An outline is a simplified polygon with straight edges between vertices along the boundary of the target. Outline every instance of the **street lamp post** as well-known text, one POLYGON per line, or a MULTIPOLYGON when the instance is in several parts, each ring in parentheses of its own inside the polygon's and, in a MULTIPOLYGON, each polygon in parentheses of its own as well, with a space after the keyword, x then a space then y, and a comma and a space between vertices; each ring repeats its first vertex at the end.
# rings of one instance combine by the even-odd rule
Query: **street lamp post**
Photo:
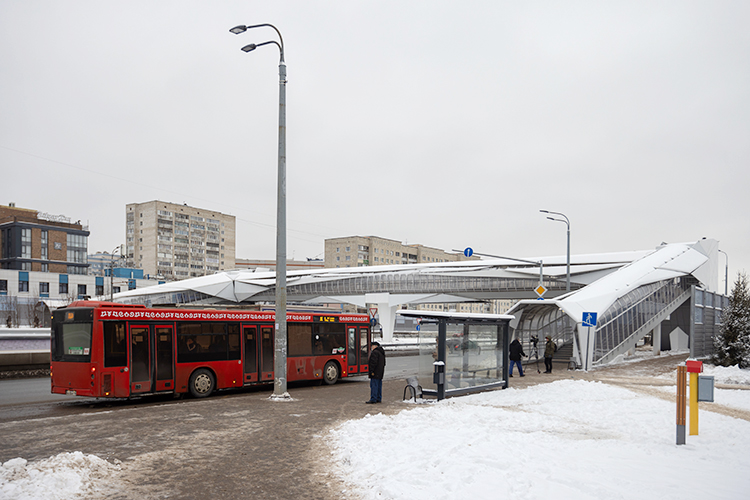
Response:
POLYGON ((728 254, 725 252, 719 249, 718 252, 720 252, 724 254, 726 259, 725 272, 725 296, 728 296, 728 254))
POLYGON ((110 263, 110 302, 114 301, 113 300, 113 273, 115 260, 114 259, 115 253, 118 251, 120 260, 123 256, 123 249, 124 245, 121 245, 113 249, 111 256, 110 263))
POLYGON ((560 222, 564 222, 567 227, 567 262, 566 285, 566 292, 570 292, 570 225, 568 217, 563 214, 562 213, 544 210, 540 210, 540 212, 544 213, 557 215, 563 217, 565 220, 553 217, 547 217, 547 219, 560 222))
POLYGON ((276 264, 275 323, 274 359, 274 398, 288 398, 287 387, 287 325, 286 244, 286 104, 286 67, 284 55, 284 47, 282 35, 276 27, 270 24, 247 25, 236 26, 229 31, 235 34, 240 34, 250 29, 261 27, 269 27, 274 29, 278 35, 279 42, 272 40, 257 44, 251 44, 244 46, 241 50, 245 52, 250 52, 263 45, 274 44, 278 47, 280 52, 279 73, 279 116, 278 151, 277 206, 276 264))

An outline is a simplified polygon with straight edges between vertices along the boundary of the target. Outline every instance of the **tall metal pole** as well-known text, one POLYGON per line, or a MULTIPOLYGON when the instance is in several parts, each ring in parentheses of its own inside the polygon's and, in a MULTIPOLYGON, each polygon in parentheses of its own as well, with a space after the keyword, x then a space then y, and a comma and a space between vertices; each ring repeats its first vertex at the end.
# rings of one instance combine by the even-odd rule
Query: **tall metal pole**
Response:
POLYGON ((568 217, 562 213, 545 210, 540 210, 540 212, 545 213, 551 214, 558 215, 564 218, 564 220, 551 217, 547 217, 547 219, 551 220, 565 223, 567 227, 567 255, 566 288, 566 292, 570 292, 570 223, 568 217))
POLYGON ((113 302, 113 276, 114 262, 114 258, 115 252, 120 251, 120 259, 122 256, 122 245, 121 245, 113 249, 110 260, 110 302, 113 302))
POLYGON ((282 58, 279 64, 279 124, 278 147, 277 213, 277 241, 276 264, 276 324, 274 370, 275 376, 274 397, 287 397, 287 320, 286 249, 286 111, 285 107, 286 67, 282 54, 282 58))
POLYGON ((722 250, 718 250, 718 252, 720 252, 724 254, 726 259, 725 272, 725 296, 728 296, 728 254, 722 250))
POLYGON ((274 392, 272 398, 281 399, 289 398, 287 391, 287 311, 286 258, 286 85, 286 66, 285 62, 283 38, 280 32, 275 26, 268 23, 248 26, 240 25, 229 30, 235 34, 243 33, 249 29, 260 27, 272 27, 279 36, 279 42, 273 41, 247 45, 241 49, 245 52, 250 52, 261 46, 274 43, 280 49, 279 76, 279 113, 277 187, 277 223, 276 246, 275 332, 274 347, 274 392))

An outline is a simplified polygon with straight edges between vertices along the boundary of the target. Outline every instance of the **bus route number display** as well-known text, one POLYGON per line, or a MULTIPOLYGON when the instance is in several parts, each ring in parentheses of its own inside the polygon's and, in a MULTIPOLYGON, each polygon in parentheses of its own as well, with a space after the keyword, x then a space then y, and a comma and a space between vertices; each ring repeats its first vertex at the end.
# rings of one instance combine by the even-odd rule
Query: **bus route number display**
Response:
POLYGON ((316 322, 329 323, 336 323, 339 321, 338 317, 334 316, 314 316, 314 321, 316 322))

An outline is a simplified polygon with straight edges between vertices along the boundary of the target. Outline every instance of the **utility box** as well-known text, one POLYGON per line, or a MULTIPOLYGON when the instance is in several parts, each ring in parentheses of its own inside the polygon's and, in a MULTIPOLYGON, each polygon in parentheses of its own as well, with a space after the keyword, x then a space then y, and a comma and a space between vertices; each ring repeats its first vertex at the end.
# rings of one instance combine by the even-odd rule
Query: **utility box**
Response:
POLYGON ((714 376, 698 376, 698 402, 714 402, 714 376))

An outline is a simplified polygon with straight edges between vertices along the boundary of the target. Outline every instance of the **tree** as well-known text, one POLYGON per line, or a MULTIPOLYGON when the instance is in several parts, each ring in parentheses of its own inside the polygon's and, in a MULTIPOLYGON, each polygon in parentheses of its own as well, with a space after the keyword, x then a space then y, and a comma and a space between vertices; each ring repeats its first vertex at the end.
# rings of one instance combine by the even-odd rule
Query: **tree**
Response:
POLYGON ((714 340, 715 353, 712 361, 717 365, 728 366, 737 365, 741 368, 750 368, 750 293, 748 289, 748 279, 746 274, 738 272, 738 277, 734 284, 728 305, 722 313, 722 323, 718 334, 714 340))

